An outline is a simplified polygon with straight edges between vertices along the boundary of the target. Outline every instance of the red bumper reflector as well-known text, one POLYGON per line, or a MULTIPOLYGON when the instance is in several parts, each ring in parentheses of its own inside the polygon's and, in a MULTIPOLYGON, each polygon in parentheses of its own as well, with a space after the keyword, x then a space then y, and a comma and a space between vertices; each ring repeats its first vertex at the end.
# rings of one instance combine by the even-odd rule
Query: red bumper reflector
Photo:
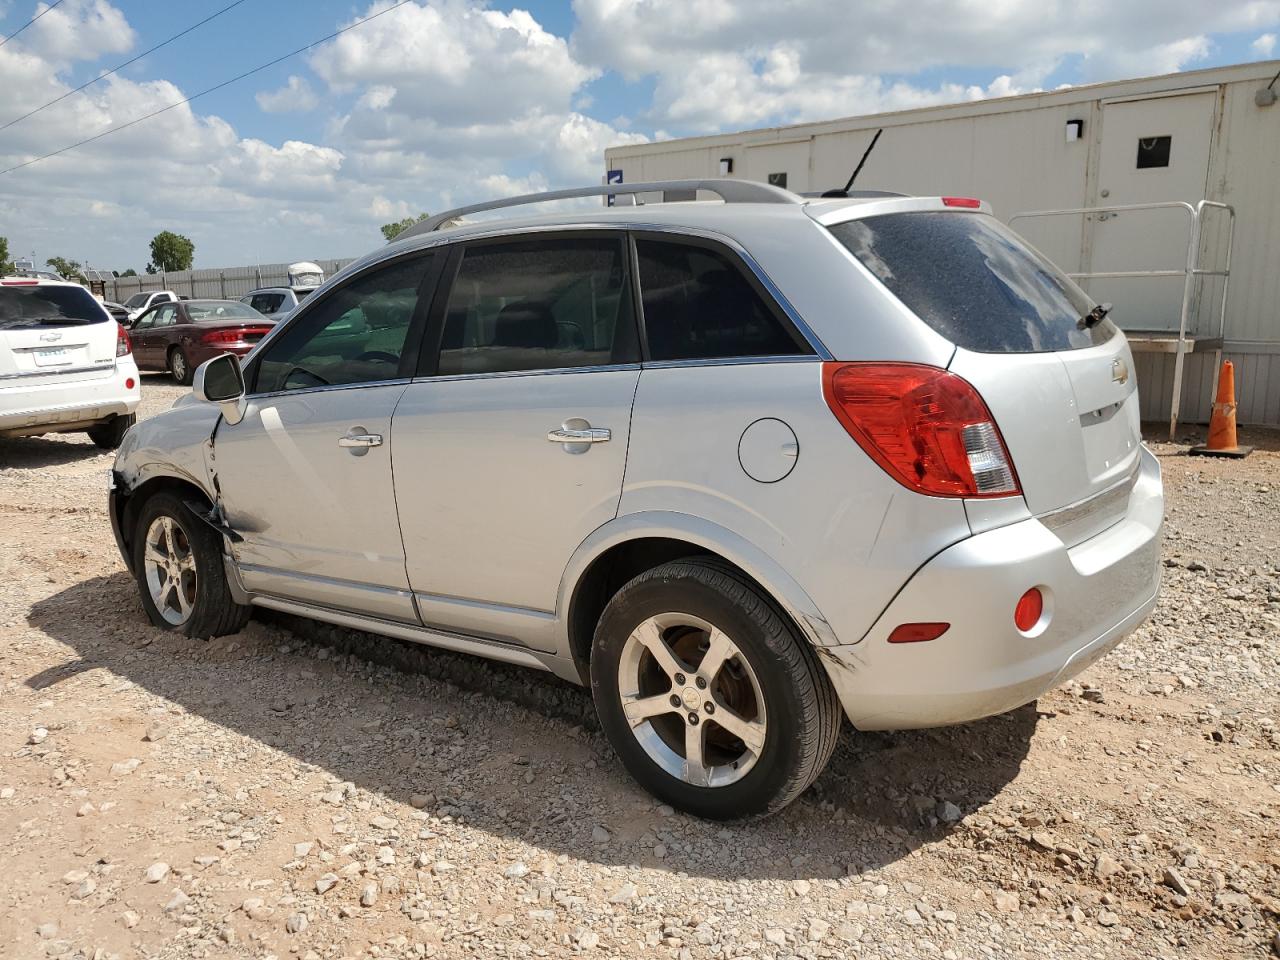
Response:
POLYGON ((132 390, 135 386, 135 382, 133 378, 127 378, 125 382, 126 389, 132 390))
POLYGON ((1023 594, 1015 606, 1014 617, 1015 626, 1024 633, 1030 631, 1039 621, 1043 612, 1043 596, 1038 588, 1031 588, 1023 594))
POLYGON ((949 629, 950 623, 936 622, 901 624, 892 631, 887 641, 891 643, 909 643, 930 641, 936 639, 945 633, 949 629))

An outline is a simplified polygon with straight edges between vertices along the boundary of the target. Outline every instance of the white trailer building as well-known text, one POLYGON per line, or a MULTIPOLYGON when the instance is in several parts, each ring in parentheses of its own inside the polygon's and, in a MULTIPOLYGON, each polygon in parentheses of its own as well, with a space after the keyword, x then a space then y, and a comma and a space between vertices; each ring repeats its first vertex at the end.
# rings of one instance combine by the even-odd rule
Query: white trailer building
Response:
POLYGON ((1128 332, 1136 355, 1144 419, 1164 420, 1180 407, 1183 420, 1207 421, 1220 358, 1234 361, 1240 422, 1280 425, 1280 102, 1279 60, 959 104, 607 149, 608 176, 628 182, 731 176, 769 182, 802 193, 843 187, 878 128, 884 130, 854 188, 978 197, 1079 281, 1097 301, 1114 303, 1113 319, 1128 332))

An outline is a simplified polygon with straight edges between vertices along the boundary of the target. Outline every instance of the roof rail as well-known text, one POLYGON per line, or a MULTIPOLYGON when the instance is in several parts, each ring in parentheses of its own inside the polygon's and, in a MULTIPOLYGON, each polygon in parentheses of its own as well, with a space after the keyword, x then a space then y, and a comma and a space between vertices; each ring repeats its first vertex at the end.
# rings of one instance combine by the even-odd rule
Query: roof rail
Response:
POLYGON ((437 214, 410 227, 396 236, 391 243, 432 232, 448 221, 469 214, 547 201, 594 196, 629 195, 670 191, 695 192, 700 190, 717 194, 726 203, 803 203, 798 195, 774 186, 754 181, 723 178, 659 181, 624 184, 611 184, 558 190, 506 198, 463 206, 437 214))

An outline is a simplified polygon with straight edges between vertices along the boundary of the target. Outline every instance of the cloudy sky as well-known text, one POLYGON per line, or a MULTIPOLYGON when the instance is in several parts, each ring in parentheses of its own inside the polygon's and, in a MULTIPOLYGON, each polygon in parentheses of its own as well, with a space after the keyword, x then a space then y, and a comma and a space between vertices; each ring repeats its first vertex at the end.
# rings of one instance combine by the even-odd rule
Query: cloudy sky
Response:
MULTIPOLYGON (((752 0, 579 0, 520 4, 413 0, 331 41, 148 121, 42 162, 0 174, 0 229, 14 254, 59 255, 107 268, 143 268, 151 235, 170 228, 195 240, 197 267, 356 255, 381 243, 378 225, 394 218, 500 194, 600 181, 605 145, 955 101, 1280 56, 1280 0, 752 0)), ((1 171, 200 92, 393 5, 394 0, 244 0, 203 27, 28 119, 0 130, 1 171)), ((228 5, 233 0, 64 0, 0 49, 0 126, 115 67, 228 5)), ((50 5, 29 0, 0 0, 0 37, 7 36, 50 5)))

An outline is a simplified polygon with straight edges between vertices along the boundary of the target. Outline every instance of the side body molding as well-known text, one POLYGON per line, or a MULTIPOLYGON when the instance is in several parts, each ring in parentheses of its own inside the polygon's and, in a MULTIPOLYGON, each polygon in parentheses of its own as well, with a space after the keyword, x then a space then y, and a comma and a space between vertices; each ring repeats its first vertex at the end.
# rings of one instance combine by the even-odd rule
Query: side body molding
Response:
POLYGON ((561 656, 571 656, 569 637, 570 611, 574 592, 591 563, 611 548, 627 541, 645 538, 666 538, 686 541, 715 553, 739 567, 760 583, 794 620, 809 640, 817 646, 835 646, 838 642, 833 630, 806 592, 785 570, 764 551, 735 532, 696 516, 676 512, 646 511, 621 516, 597 528, 576 550, 562 577, 557 600, 557 623, 561 656))

